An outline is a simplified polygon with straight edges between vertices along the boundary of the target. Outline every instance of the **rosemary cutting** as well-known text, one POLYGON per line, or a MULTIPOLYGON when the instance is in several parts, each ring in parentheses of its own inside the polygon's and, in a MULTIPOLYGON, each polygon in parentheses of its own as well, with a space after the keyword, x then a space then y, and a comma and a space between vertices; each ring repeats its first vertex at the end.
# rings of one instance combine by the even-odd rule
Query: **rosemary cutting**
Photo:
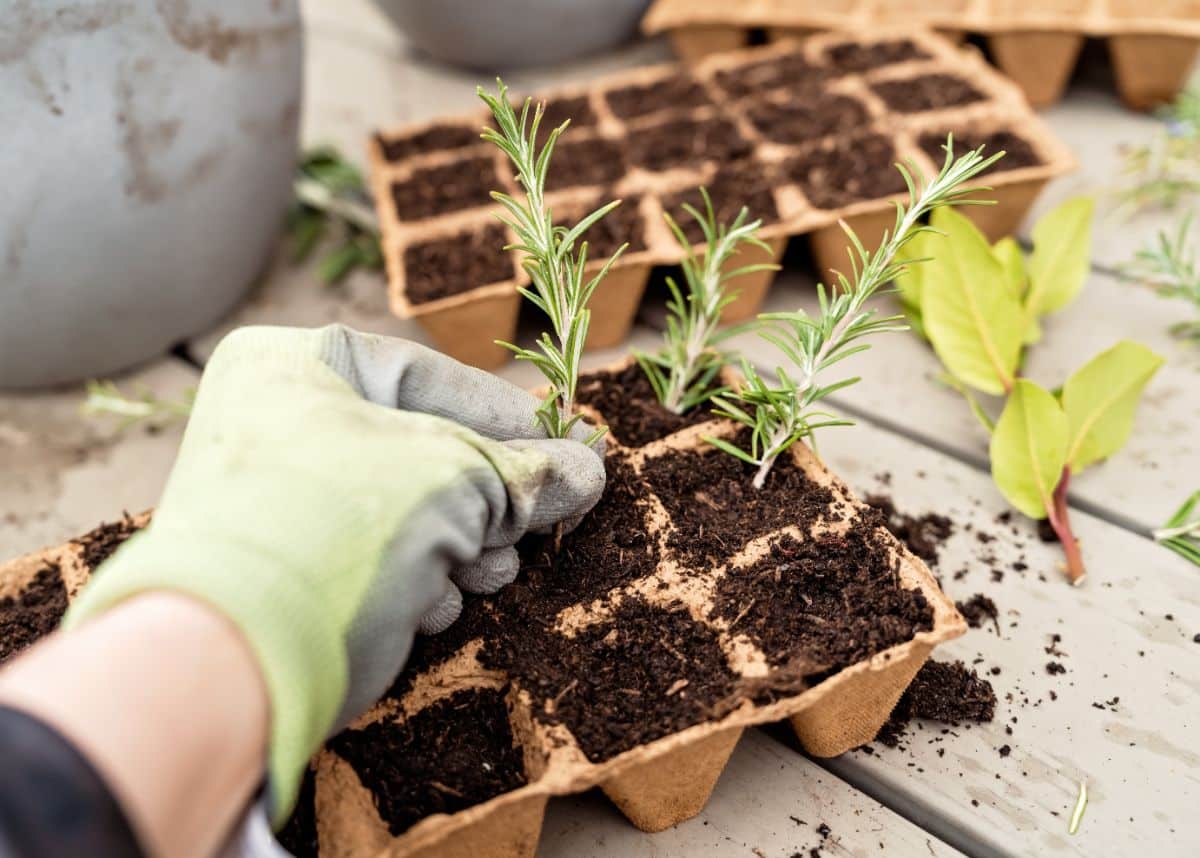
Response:
POLYGON ((1189 248, 1188 241, 1191 229, 1192 215, 1188 214, 1182 221, 1174 236, 1165 231, 1161 231, 1154 242, 1136 253, 1133 263, 1125 267, 1125 273, 1139 279, 1164 297, 1181 299, 1191 303, 1196 314, 1195 319, 1178 322, 1170 327, 1170 332, 1175 336, 1200 342, 1200 274, 1193 251, 1189 248))
POLYGON ((86 383, 86 398, 80 409, 86 416, 108 416, 118 419, 117 429, 122 431, 136 424, 144 424, 152 431, 158 431, 175 422, 186 419, 190 413, 196 393, 195 389, 187 389, 179 400, 161 398, 149 390, 142 390, 131 397, 124 394, 115 383, 109 380, 93 380, 86 383))
POLYGON ((1153 532, 1154 539, 1165 547, 1175 552, 1195 565, 1200 566, 1200 490, 1189 497, 1163 526, 1153 532))
POLYGON ((339 225, 341 234, 337 246, 322 259, 317 268, 318 276, 328 284, 337 283, 357 267, 378 271, 383 265, 377 218, 370 207, 361 173, 332 147, 322 145, 303 154, 293 182, 294 201, 286 219, 292 240, 293 261, 299 263, 306 260, 334 223, 339 225))
POLYGON ((749 210, 744 206, 730 225, 719 224, 707 188, 700 188, 705 210, 703 214, 688 203, 682 206, 686 213, 695 219, 703 231, 705 246, 703 256, 698 256, 683 230, 669 213, 663 216, 684 253, 681 266, 687 290, 685 295, 672 276, 666 279, 670 295, 663 348, 654 354, 636 352, 635 356, 646 375, 660 403, 672 413, 682 414, 707 401, 722 390, 714 382, 729 358, 717 348, 721 343, 745 328, 736 327, 719 330, 723 310, 738 297, 738 293, 728 288, 729 282, 741 276, 765 270, 777 270, 780 266, 770 263, 759 263, 728 269, 727 263, 744 247, 757 247, 769 253, 769 248, 756 235, 762 220, 749 221, 749 210))
MULTIPOLYGON (((537 419, 551 438, 564 438, 582 417, 574 410, 580 360, 588 333, 590 313, 586 305, 596 288, 628 245, 622 245, 592 277, 586 278, 587 243, 579 241, 584 232, 619 204, 617 200, 600 207, 570 228, 556 225, 545 200, 545 180, 556 141, 568 125, 569 121, 550 131, 539 151, 536 142, 545 107, 526 99, 518 117, 508 99, 506 87, 498 77, 495 96, 478 87, 476 92, 492 111, 497 128, 485 128, 481 136, 498 147, 511 159, 518 180, 524 191, 522 200, 494 190, 491 195, 507 212, 497 216, 515 232, 519 242, 506 248, 522 252, 522 265, 532 283, 518 291, 548 316, 554 333, 543 332, 535 350, 497 341, 520 359, 534 364, 549 382, 549 391, 537 412, 537 419)), ((592 444, 606 432, 600 427, 586 442, 592 444)))
POLYGON ((1159 112, 1165 123, 1164 129, 1149 143, 1124 149, 1122 173, 1128 180, 1128 184, 1117 191, 1118 202, 1131 214, 1151 209, 1169 210, 1175 208, 1186 199, 1200 192, 1200 87, 1194 86, 1181 92, 1173 103, 1159 112))
POLYGON ((716 412, 753 430, 748 452, 718 438, 705 439, 716 447, 758 468, 751 485, 760 489, 777 458, 800 439, 825 426, 849 424, 813 407, 833 392, 857 382, 854 377, 827 384, 817 383, 820 374, 836 363, 870 346, 859 341, 871 335, 905 329, 900 316, 876 317, 876 311, 865 307, 866 302, 905 270, 906 265, 923 260, 897 261, 897 256, 914 237, 930 230, 921 220, 936 207, 988 203, 969 196, 986 188, 964 185, 996 162, 1004 152, 984 158, 981 147, 955 159, 951 135, 945 145, 946 159, 934 180, 917 184, 914 165, 896 164, 908 188, 908 204, 896 203, 895 224, 875 251, 868 251, 851 227, 842 222, 850 244, 851 278, 837 271, 834 286, 818 285, 820 315, 815 318, 802 311, 759 315, 765 324, 759 335, 777 347, 795 369, 794 378, 782 367, 776 367, 774 383, 761 375, 745 360, 741 361, 745 381, 740 390, 713 398, 716 412))

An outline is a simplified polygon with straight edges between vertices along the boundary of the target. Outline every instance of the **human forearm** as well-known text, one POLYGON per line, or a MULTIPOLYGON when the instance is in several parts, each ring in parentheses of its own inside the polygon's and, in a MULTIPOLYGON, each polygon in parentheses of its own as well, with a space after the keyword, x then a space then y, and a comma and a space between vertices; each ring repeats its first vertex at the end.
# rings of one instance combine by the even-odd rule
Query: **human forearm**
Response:
POLYGON ((71 741, 102 775, 125 810, 145 849, 152 855, 207 856, 218 850, 263 777, 269 715, 268 701, 256 661, 236 628, 219 614, 189 597, 164 592, 139 595, 73 630, 52 635, 0 671, 0 703, 21 709, 49 724, 71 741))

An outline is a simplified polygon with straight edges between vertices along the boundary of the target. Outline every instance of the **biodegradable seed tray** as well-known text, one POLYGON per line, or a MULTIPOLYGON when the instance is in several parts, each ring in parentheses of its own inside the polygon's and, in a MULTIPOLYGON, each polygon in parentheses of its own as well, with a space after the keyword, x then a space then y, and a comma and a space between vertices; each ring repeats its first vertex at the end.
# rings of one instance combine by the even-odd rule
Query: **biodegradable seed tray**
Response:
POLYGON ((1069 80, 1086 37, 1106 38, 1119 94, 1129 106, 1143 111, 1171 100, 1185 84, 1200 44, 1200 3, 1195 0, 744 0, 732 3, 721 0, 657 0, 642 21, 647 34, 667 33, 680 57, 692 62, 713 53, 741 48, 761 30, 771 39, 791 38, 826 29, 857 30, 860 26, 909 28, 915 25, 930 27, 957 41, 969 34, 984 36, 993 61, 1024 90, 1030 102, 1039 108, 1057 102, 1069 80))
MULTIPOLYGON (((299 855, 446 858, 514 858, 535 855, 547 798, 599 786, 641 830, 660 831, 700 812, 745 727, 788 719, 808 753, 829 757, 871 741, 935 645, 965 632, 965 623, 926 567, 887 532, 881 516, 866 507, 801 444, 775 467, 758 512, 725 501, 750 479, 740 463, 702 442, 701 435, 735 435, 732 423, 692 419, 637 448, 619 443, 633 437, 625 423, 613 420, 607 495, 549 565, 526 547, 522 577, 492 597, 467 597, 463 617, 445 634, 418 640, 408 665, 383 699, 314 757, 295 813, 280 840, 299 855), (603 554, 608 572, 595 574, 603 554)), ((0 628, 9 634, 3 658, 52 628, 39 606, 60 614, 95 566, 148 519, 143 516, 101 528, 78 541, 0 566, 0 628)), ((595 405, 627 416, 639 414, 637 368, 628 364, 590 376, 581 384, 581 397, 592 419, 609 420, 595 405)))
MULTIPOLYGON (((947 131, 963 145, 1011 152, 986 178, 999 205, 966 210, 994 240, 1013 231, 1046 181, 1075 166, 1068 151, 1031 112, 1019 90, 975 55, 930 32, 815 36, 801 45, 783 44, 744 50, 704 60, 688 70, 672 65, 638 69, 579 88, 541 95, 547 103, 547 126, 572 117, 572 126, 560 141, 550 167, 548 202, 565 222, 613 198, 624 203, 586 235, 596 265, 624 241, 631 245, 595 295, 589 346, 608 347, 626 339, 653 265, 679 263, 682 253, 662 218, 670 212, 698 244, 702 234, 680 205, 699 202, 698 186, 708 186, 721 220, 729 221, 744 204, 765 223, 761 233, 771 252, 748 251, 731 261, 736 266, 781 259, 789 237, 808 233, 820 271, 847 266, 843 218, 870 244, 892 223, 892 202, 905 190, 894 162, 911 159, 928 175, 940 165, 947 131)), ((513 237, 496 220, 490 190, 519 193, 504 154, 477 138, 485 112, 379 133, 370 145, 372 183, 382 225, 392 310, 399 316, 419 318, 441 350, 479 366, 497 366, 510 356, 492 342, 514 338, 520 298, 515 288, 528 282, 515 254, 502 249, 513 237)), ((773 278, 770 270, 739 278, 740 298, 724 312, 731 323, 755 315, 773 278)))

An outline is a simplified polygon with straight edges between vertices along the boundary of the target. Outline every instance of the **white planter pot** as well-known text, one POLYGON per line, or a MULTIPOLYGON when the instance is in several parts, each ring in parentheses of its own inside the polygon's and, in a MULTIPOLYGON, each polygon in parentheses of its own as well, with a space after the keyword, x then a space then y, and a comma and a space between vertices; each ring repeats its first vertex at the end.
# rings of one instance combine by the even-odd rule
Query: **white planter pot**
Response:
POLYGON ((49 385, 109 374, 166 351, 173 344, 208 327, 233 306, 265 264, 280 234, 295 158, 302 85, 302 35, 297 0, 0 0, 0 110, 5 130, 0 167, 0 387, 18 388, 49 385))
POLYGON ((561 62, 617 46, 633 37, 649 0, 376 0, 380 8, 406 32, 415 48, 445 63, 492 71, 561 62))

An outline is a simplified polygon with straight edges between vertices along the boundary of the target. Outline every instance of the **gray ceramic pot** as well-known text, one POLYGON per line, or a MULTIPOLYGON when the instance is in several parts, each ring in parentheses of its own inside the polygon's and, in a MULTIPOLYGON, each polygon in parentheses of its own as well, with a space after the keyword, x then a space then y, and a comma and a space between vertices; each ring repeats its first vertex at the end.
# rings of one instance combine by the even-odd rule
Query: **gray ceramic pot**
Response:
POLYGON ((619 45, 632 37, 650 0, 376 0, 377 4, 406 32, 414 47, 443 62, 484 70, 499 70, 560 62, 619 45))
POLYGON ((302 37, 297 0, 0 0, 0 103, 5 131, 0 163, 0 388, 34 387, 105 375, 164 352, 174 343, 209 326, 232 307, 261 270, 277 240, 290 191, 302 89, 302 37))

